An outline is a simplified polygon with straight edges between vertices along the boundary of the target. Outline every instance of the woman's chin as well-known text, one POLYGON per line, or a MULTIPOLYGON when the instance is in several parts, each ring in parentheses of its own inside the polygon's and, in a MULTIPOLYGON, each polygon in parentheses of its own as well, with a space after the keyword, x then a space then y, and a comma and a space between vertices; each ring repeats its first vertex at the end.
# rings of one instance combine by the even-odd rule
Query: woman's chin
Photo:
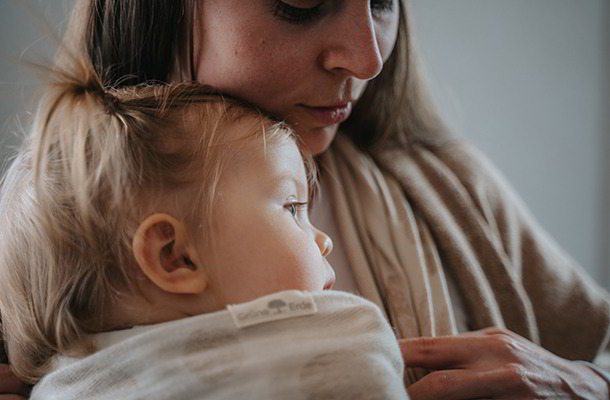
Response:
POLYGON ((304 150, 315 156, 322 153, 328 149, 336 135, 338 128, 338 124, 320 128, 308 129, 303 132, 298 130, 297 132, 304 146, 304 150))

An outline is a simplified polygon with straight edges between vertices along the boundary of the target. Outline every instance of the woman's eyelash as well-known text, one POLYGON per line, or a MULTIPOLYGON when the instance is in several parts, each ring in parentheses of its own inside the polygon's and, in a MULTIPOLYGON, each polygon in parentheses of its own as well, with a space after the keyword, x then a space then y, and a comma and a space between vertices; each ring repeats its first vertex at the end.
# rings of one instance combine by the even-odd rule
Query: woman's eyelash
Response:
POLYGON ((375 15, 392 12, 394 10, 394 6, 395 0, 371 0, 371 10, 374 15, 375 15))
MULTIPOLYGON (((321 2, 314 7, 306 8, 296 7, 279 0, 274 0, 273 11, 275 16, 285 20, 296 25, 305 25, 316 21, 321 15, 324 2, 321 2)), ((378 17, 384 14, 393 12, 394 8, 395 0, 370 0, 371 13, 376 17, 378 17)))
POLYGON ((296 25, 305 25, 314 21, 320 16, 321 12, 322 3, 310 8, 301 8, 290 5, 280 0, 276 0, 274 3, 274 15, 296 25))

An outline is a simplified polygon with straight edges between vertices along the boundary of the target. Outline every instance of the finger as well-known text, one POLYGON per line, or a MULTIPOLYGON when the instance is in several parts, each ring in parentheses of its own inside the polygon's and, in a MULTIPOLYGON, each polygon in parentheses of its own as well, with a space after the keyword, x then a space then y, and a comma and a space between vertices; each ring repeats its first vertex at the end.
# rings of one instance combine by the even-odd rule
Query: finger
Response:
POLYGON ((450 370, 436 371, 426 376, 417 382, 407 387, 408 394, 412 400, 420 400, 437 399, 442 400, 461 399, 496 398, 508 399, 517 398, 540 398, 536 393, 531 391, 531 379, 524 379, 524 370, 509 365, 491 370, 450 370))
POLYGON ((445 370, 441 371, 437 371, 427 375, 417 382, 407 387, 407 391, 411 400, 444 400, 463 399, 490 398, 491 394, 489 389, 486 384, 482 381, 482 373, 469 370, 445 370))
MULTIPOLYGON (((10 369, 9 365, 3 364, 0 367, 0 394, 12 394, 17 395, 27 396, 29 390, 28 386, 21 382, 13 373, 10 369)), ((0 396, 0 400, 7 400, 5 399, 0 396)))
POLYGON ((443 337, 437 337, 406 339, 399 340, 399 344, 404 361, 406 366, 441 370, 442 369, 451 369, 468 367, 478 360, 482 350, 472 342, 471 337, 449 336, 443 337))

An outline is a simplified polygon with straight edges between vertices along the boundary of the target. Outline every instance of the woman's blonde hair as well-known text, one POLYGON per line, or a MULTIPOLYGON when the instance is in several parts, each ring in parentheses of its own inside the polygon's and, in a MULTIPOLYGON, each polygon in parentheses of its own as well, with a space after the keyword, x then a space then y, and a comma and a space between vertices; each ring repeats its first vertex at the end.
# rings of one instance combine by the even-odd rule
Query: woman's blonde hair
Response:
MULTIPOLYGON (((32 131, 3 179, 0 198, 0 309, 3 331, 13 369, 21 379, 34 384, 48 369, 51 357, 56 353, 81 354, 92 351, 89 334, 113 328, 107 321, 118 300, 139 293, 135 274, 128 266, 133 265, 131 245, 136 225, 163 199, 174 214, 192 228, 195 235, 212 232, 216 188, 226 165, 242 144, 251 149, 253 140, 264 145, 285 138, 295 139, 294 133, 282 123, 275 123, 256 110, 236 100, 212 93, 199 84, 146 85, 116 89, 106 88, 88 61, 69 56, 71 68, 55 69, 36 113, 32 131), (230 142, 222 136, 226 128, 239 120, 243 122, 245 139, 230 142)), ((312 160, 307 158, 306 166, 312 171, 312 160)))
MULTIPOLYGON (((195 80, 194 71, 192 22, 197 9, 198 0, 78 0, 65 39, 87 54, 95 68, 107 85, 118 86, 154 81, 170 82, 175 76, 185 76, 195 80)), ((415 46, 409 8, 410 0, 398 0, 399 26, 396 45, 379 76, 370 81, 362 97, 341 129, 363 150, 370 151, 384 145, 407 147, 411 144, 437 145, 445 142, 449 134, 428 95, 415 46)))

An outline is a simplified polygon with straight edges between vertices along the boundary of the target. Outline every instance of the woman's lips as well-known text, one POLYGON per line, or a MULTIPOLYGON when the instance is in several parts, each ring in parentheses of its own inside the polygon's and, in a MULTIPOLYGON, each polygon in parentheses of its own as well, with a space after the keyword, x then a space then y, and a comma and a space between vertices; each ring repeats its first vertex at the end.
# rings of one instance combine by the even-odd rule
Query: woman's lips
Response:
POLYGON ((314 121, 322 126, 326 126, 338 124, 346 120, 350 115, 352 108, 352 102, 348 102, 340 105, 328 107, 316 107, 304 105, 300 106, 314 121))

